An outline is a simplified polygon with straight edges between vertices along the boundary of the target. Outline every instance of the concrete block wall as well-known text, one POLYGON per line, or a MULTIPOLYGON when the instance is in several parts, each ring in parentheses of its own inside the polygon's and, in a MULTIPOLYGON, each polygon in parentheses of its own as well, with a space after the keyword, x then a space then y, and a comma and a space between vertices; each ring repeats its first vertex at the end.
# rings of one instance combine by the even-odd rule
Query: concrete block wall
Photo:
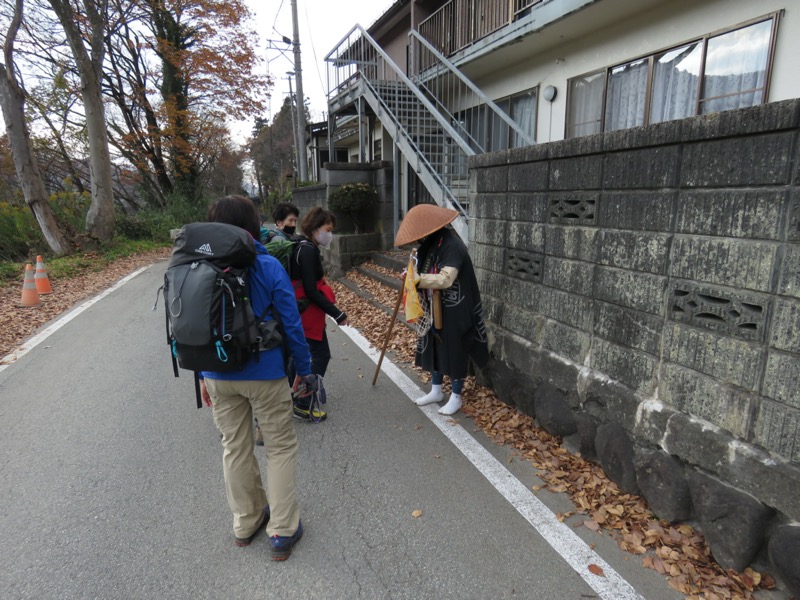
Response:
MULTIPOLYGON (((327 185, 325 206, 327 207, 327 196, 335 189, 347 183, 366 183, 374 187, 378 193, 379 200, 372 213, 363 219, 366 231, 382 234, 381 241, 385 238, 390 242, 388 246, 383 245, 375 250, 391 248, 393 239, 392 223, 393 197, 393 164, 384 160, 370 163, 325 163, 323 170, 323 178, 327 185)), ((347 234, 355 231, 355 227, 349 216, 337 214, 337 230, 347 234)))
POLYGON ((354 234, 355 226, 347 215, 336 213, 337 223, 333 242, 330 249, 323 251, 323 260, 329 277, 336 278, 343 276, 348 270, 368 260, 372 251, 393 248, 394 233, 392 229, 393 189, 392 163, 379 161, 371 163, 325 163, 323 170, 323 184, 295 189, 293 193, 293 201, 299 208, 302 216, 315 206, 328 207, 328 197, 331 191, 346 183, 367 183, 373 186, 378 192, 379 201, 372 214, 365 219, 367 233, 354 234))
MULTIPOLYGON (((639 451, 657 451, 677 458, 686 469, 711 476, 760 502, 783 521, 800 521, 800 201, 800 99, 478 156, 470 160, 471 198, 470 251, 477 271, 492 341, 493 360, 486 374, 490 380, 527 381, 529 393, 546 383, 560 390, 572 413, 623 426, 639 451)), ((500 398, 529 412, 533 405, 516 387, 500 398)))
POLYGON ((317 206, 327 206, 327 185, 324 184, 295 188, 292 193, 292 202, 299 208, 301 218, 313 208, 317 206))

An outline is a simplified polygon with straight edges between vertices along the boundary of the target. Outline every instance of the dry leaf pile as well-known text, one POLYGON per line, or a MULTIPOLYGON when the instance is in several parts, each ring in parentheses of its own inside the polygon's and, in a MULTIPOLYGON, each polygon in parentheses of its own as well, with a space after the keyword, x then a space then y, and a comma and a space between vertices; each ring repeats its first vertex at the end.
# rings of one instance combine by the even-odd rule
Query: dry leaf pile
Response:
MULTIPOLYGON (((642 564, 665 576, 670 587, 683 594, 690 600, 752 599, 755 589, 773 589, 776 583, 771 576, 748 569, 741 573, 723 569, 713 558, 702 534, 688 525, 673 525, 655 518, 641 497, 625 493, 607 478, 600 466, 571 453, 562 446, 561 440, 538 427, 533 419, 500 401, 492 390, 479 386, 472 377, 465 388, 463 412, 472 418, 481 429, 498 443, 511 447, 534 466, 550 492, 569 493, 577 510, 556 516, 562 521, 568 520, 573 527, 585 527, 593 531, 608 530, 622 549, 634 555, 643 555, 642 564), (588 517, 571 519, 575 514, 588 517)), ((384 311, 375 307, 340 284, 335 284, 338 304, 348 313, 351 323, 360 330, 374 346, 380 349, 391 317, 384 311)), ((413 364, 413 352, 416 340, 415 334, 398 322, 394 326, 389 348, 398 360, 413 364)), ((398 293, 366 276, 350 272, 347 277, 385 306, 393 308, 398 293)), ((396 273, 370 263, 369 268, 397 278, 396 273)))
MULTIPOLYGON (((361 331, 364 336, 377 348, 381 349, 389 325, 391 314, 371 304, 340 283, 332 282, 331 284, 335 292, 338 306, 347 313, 349 322, 361 331)), ((401 362, 413 364, 416 336, 411 330, 398 320, 392 329, 392 334, 387 346, 387 353, 392 353, 395 358, 401 362)), ((361 290, 369 293, 378 302, 392 310, 396 302, 398 292, 377 282, 372 278, 353 272, 348 272, 347 278, 358 285, 361 290)), ((398 317, 402 319, 402 305, 398 317)))
POLYGON ((47 275, 54 292, 40 296, 42 303, 34 307, 18 307, 21 297, 24 269, 20 270, 19 284, 0 287, 0 359, 20 345, 24 340, 30 337, 41 327, 86 299, 106 289, 138 268, 169 257, 171 248, 164 248, 120 259, 98 271, 92 271, 67 279, 56 279, 51 275, 47 275))

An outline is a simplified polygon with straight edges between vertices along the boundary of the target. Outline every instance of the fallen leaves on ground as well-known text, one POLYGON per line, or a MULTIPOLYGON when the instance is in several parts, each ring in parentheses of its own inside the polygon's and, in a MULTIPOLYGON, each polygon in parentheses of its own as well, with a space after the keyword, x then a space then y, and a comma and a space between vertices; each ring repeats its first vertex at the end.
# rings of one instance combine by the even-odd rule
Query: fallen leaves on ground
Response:
MULTIPOLYGON (((641 564, 664 575, 671 587, 692 600, 713 600, 718 598, 752 600, 756 589, 773 589, 776 583, 771 576, 748 569, 741 573, 724 569, 714 560, 702 534, 687 524, 675 525, 655 518, 641 497, 625 493, 606 477, 600 466, 571 453, 561 445, 561 440, 538 427, 533 419, 500 401, 492 390, 479 385, 470 377, 465 388, 462 412, 472 418, 480 428, 497 443, 508 446, 537 469, 537 474, 551 492, 570 494, 577 510, 586 517, 576 524, 597 532, 602 529, 611 533, 621 549, 635 555, 644 555, 641 564)), ((351 316, 350 321, 376 348, 381 349, 391 316, 337 282, 335 288, 341 307, 351 316)), ((416 335, 399 321, 394 326, 388 345, 396 360, 413 364, 416 335)), ((350 272, 347 277, 385 306, 393 309, 397 292, 361 274, 350 272)), ((368 268, 390 275, 398 275, 371 263, 368 268)), ((414 367, 421 379, 427 381, 427 374, 414 367)), ((559 520, 566 520, 575 513, 562 513, 559 520)), ((402 320, 402 307, 398 318, 402 320)), ((542 486, 534 486, 536 492, 542 486)))
POLYGON ((24 271, 21 270, 19 284, 0 287, 0 360, 34 334, 41 327, 86 299, 106 289, 138 268, 168 258, 170 254, 171 248, 163 248, 130 256, 120 259, 98 271, 88 271, 82 275, 65 279, 58 279, 48 276, 52 289, 52 293, 40 296, 41 304, 34 307, 20 307, 24 271))
MULTIPOLYGON (((532 419, 501 402, 492 390, 479 386, 471 377, 466 386, 462 411, 497 443, 514 449, 518 456, 529 461, 550 491, 569 493, 578 511, 586 517, 577 524, 595 530, 603 529, 610 532, 622 550, 637 555, 644 555, 641 564, 664 575, 671 587, 691 600, 739 599, 751 600, 756 589, 773 589, 776 583, 771 576, 747 569, 741 573, 724 569, 715 562, 702 535, 688 525, 675 525, 655 519, 642 498, 624 493, 607 478, 600 467, 568 452, 561 444, 561 440, 536 426, 532 419)), ((88 272, 75 278, 51 281, 54 293, 42 296, 42 304, 36 307, 19 307, 23 275, 21 271, 19 286, 0 287, 0 357, 5 356, 44 325, 84 300, 104 290, 139 267, 168 258, 170 249, 166 248, 121 259, 99 272, 88 272)), ((348 315, 350 321, 379 351, 383 344, 391 315, 368 302, 338 282, 332 282, 338 304, 348 315)), ((396 362, 413 364, 416 335, 401 322, 402 309, 386 346, 396 362)), ((397 291, 353 271, 346 276, 391 311, 396 301, 397 291)), ((397 278, 397 273, 370 263, 369 268, 397 278)), ((429 374, 413 366, 419 380, 429 382, 429 374)), ((422 511, 418 509, 411 513, 414 518, 422 517, 422 511)), ((560 515, 565 520, 575 513, 571 512, 560 515)), ((458 425, 458 420, 450 419, 451 424, 458 425)), ((532 486, 535 492, 543 486, 532 486)))
POLYGON ((605 577, 605 575, 603 569, 599 566, 595 564, 591 564, 588 566, 588 570, 593 574, 600 577, 605 577))

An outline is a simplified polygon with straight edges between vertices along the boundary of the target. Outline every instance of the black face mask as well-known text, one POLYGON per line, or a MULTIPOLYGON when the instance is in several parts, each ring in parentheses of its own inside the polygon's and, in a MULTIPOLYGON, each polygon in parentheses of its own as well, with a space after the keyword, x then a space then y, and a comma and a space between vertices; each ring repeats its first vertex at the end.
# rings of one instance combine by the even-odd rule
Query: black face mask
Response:
POLYGON ((294 235, 295 231, 296 231, 296 227, 290 226, 286 226, 281 230, 287 235, 294 235))

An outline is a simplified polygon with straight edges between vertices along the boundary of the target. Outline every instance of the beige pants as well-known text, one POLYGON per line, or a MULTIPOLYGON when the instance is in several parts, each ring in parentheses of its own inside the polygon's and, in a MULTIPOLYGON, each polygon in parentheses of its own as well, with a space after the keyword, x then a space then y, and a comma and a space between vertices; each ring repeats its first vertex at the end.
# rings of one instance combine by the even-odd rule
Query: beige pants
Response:
POLYGON ((295 473, 297 441, 292 414, 292 401, 286 379, 269 381, 233 381, 206 379, 206 385, 213 402, 213 418, 222 435, 224 476, 228 502, 233 514, 234 535, 238 537, 248 537, 254 533, 266 505, 270 505, 271 515, 266 531, 268 535, 292 536, 297 530, 300 518, 295 489, 295 473), (268 498, 263 485, 258 463, 254 453, 254 415, 258 420, 263 434, 267 460, 268 498))

